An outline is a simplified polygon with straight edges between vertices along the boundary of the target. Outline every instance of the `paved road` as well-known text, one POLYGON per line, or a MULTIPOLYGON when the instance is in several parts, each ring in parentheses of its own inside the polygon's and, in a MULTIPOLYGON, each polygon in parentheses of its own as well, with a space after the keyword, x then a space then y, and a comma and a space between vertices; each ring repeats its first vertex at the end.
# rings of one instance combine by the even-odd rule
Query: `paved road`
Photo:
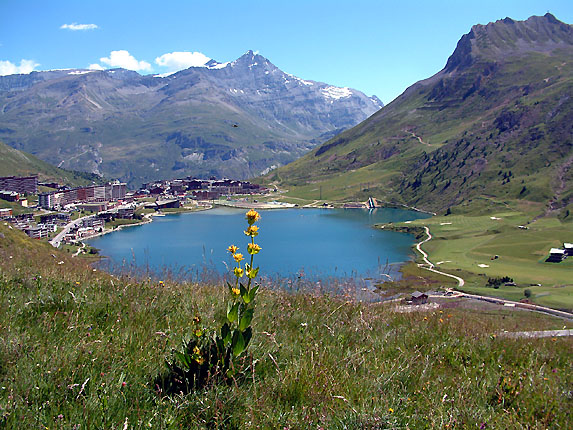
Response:
POLYGON ((497 335, 501 337, 516 338, 535 338, 554 337, 558 337, 573 336, 573 329, 565 329, 561 330, 556 330, 534 331, 510 332, 502 332, 497 335))
POLYGON ((93 215, 88 215, 90 216, 85 216, 72 221, 65 226, 63 230, 59 233, 52 239, 49 242, 53 247, 58 248, 66 234, 74 227, 79 224, 86 218, 88 218, 92 216, 93 215))

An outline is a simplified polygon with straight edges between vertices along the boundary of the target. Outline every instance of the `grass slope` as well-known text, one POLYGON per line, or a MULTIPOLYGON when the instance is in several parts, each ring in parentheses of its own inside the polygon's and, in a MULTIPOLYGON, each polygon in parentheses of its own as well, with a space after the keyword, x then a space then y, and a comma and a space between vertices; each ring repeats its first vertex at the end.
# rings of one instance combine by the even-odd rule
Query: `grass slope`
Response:
POLYGON ((260 428, 483 428, 570 428, 572 339, 506 339, 493 335, 504 329, 512 331, 562 328, 563 321, 529 313, 476 308, 453 302, 443 309, 402 314, 383 304, 356 303, 345 298, 281 293, 265 287, 258 296, 254 325, 254 336, 249 348, 247 378, 227 386, 212 386, 185 396, 163 397, 154 390, 153 381, 171 351, 193 327, 192 317, 201 315, 204 326, 214 328, 223 317, 224 288, 220 286, 141 280, 126 276, 118 278, 86 268, 85 263, 25 237, 22 233, 0 224, 0 411, 0 425, 4 428, 260 428))
POLYGON ((30 154, 14 149, 0 141, 0 176, 38 176, 40 181, 55 181, 62 184, 73 185, 88 185, 95 181, 97 183, 101 182, 102 178, 96 175, 83 172, 70 171, 58 168, 43 161, 30 154))
POLYGON ((337 136, 300 159, 267 175, 262 181, 281 185, 288 189, 290 196, 312 199, 349 200, 364 200, 370 195, 384 201, 393 201, 433 210, 444 210, 484 195, 500 199, 551 204, 557 209, 571 210, 573 191, 571 185, 573 158, 573 100, 568 96, 573 90, 573 51, 569 45, 563 45, 568 47, 550 52, 531 52, 494 59, 480 58, 467 68, 443 71, 408 88, 401 96, 359 125, 337 136))
POLYGON ((513 300, 524 299, 524 289, 531 289, 533 302, 542 305, 569 310, 573 309, 573 259, 569 258, 560 263, 549 263, 545 261, 549 255, 550 247, 561 247, 563 243, 573 240, 573 226, 572 222, 564 223, 556 218, 543 218, 531 223, 531 214, 507 209, 503 211, 492 211, 486 215, 452 215, 414 221, 407 226, 428 226, 433 237, 431 241, 423 245, 423 249, 429 253, 430 259, 434 264, 439 263, 439 270, 460 276, 466 280, 463 290, 481 294, 502 297, 513 300), (487 286, 488 279, 505 276, 512 277, 518 286, 495 289, 487 286), (528 229, 519 229, 519 225, 526 225, 528 229), (492 260, 496 254, 500 257, 492 260))

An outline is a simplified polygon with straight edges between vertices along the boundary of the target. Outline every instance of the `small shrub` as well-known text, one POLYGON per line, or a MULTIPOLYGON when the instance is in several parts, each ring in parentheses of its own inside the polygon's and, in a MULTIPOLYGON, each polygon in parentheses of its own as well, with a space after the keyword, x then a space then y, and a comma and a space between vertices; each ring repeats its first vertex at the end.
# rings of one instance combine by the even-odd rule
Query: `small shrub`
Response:
POLYGON ((513 279, 507 276, 502 276, 504 277, 500 277, 488 278, 487 286, 489 287, 498 288, 504 283, 513 282, 513 279))

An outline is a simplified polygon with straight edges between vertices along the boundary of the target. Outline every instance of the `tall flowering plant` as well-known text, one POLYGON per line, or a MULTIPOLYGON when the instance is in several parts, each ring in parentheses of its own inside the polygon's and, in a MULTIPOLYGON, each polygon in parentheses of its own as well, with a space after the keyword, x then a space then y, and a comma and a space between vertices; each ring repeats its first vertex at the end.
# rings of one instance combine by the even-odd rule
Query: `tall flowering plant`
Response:
POLYGON ((251 323, 254 315, 254 301, 259 286, 255 284, 254 280, 258 274, 260 268, 254 266, 254 256, 261 251, 261 247, 254 241, 259 232, 259 228, 255 223, 261 218, 258 212, 252 209, 245 214, 248 226, 244 233, 251 240, 247 245, 247 251, 250 256, 249 261, 243 265, 244 257, 237 246, 232 245, 227 248, 237 265, 232 270, 234 278, 233 282, 227 282, 229 297, 227 304, 226 321, 223 325, 217 343, 220 351, 226 350, 226 359, 239 356, 247 347, 252 335, 251 323))
POLYGON ((229 246, 228 250, 231 254, 236 264, 232 269, 233 281, 227 283, 228 293, 226 315, 226 319, 220 330, 212 336, 207 335, 200 325, 201 321, 199 317, 193 318, 193 328, 190 339, 184 340, 182 351, 173 351, 173 360, 166 362, 168 373, 158 375, 155 380, 155 385, 160 392, 168 394, 186 393, 194 389, 205 386, 211 381, 216 380, 221 377, 233 378, 240 368, 237 364, 240 357, 246 349, 252 337, 252 330, 251 323, 253 318, 255 305, 254 301, 259 287, 254 281, 260 269, 254 266, 254 256, 260 252, 261 248, 254 240, 260 230, 255 223, 261 218, 257 211, 249 210, 246 214, 248 226, 244 233, 251 239, 247 246, 247 252, 250 256, 248 264, 236 245, 229 246))

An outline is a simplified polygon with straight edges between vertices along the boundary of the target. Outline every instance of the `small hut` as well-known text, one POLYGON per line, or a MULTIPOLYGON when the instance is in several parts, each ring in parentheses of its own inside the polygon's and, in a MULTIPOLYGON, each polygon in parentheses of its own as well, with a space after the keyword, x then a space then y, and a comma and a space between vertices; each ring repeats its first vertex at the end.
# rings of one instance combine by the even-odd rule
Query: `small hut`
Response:
POLYGON ((566 251, 562 249, 556 248, 551 248, 549 258, 545 261, 548 262, 561 262, 565 257, 566 259, 566 251))
POLYGON ((428 299, 428 295, 424 293, 417 291, 416 291, 411 294, 411 304, 414 305, 426 304, 428 299))

